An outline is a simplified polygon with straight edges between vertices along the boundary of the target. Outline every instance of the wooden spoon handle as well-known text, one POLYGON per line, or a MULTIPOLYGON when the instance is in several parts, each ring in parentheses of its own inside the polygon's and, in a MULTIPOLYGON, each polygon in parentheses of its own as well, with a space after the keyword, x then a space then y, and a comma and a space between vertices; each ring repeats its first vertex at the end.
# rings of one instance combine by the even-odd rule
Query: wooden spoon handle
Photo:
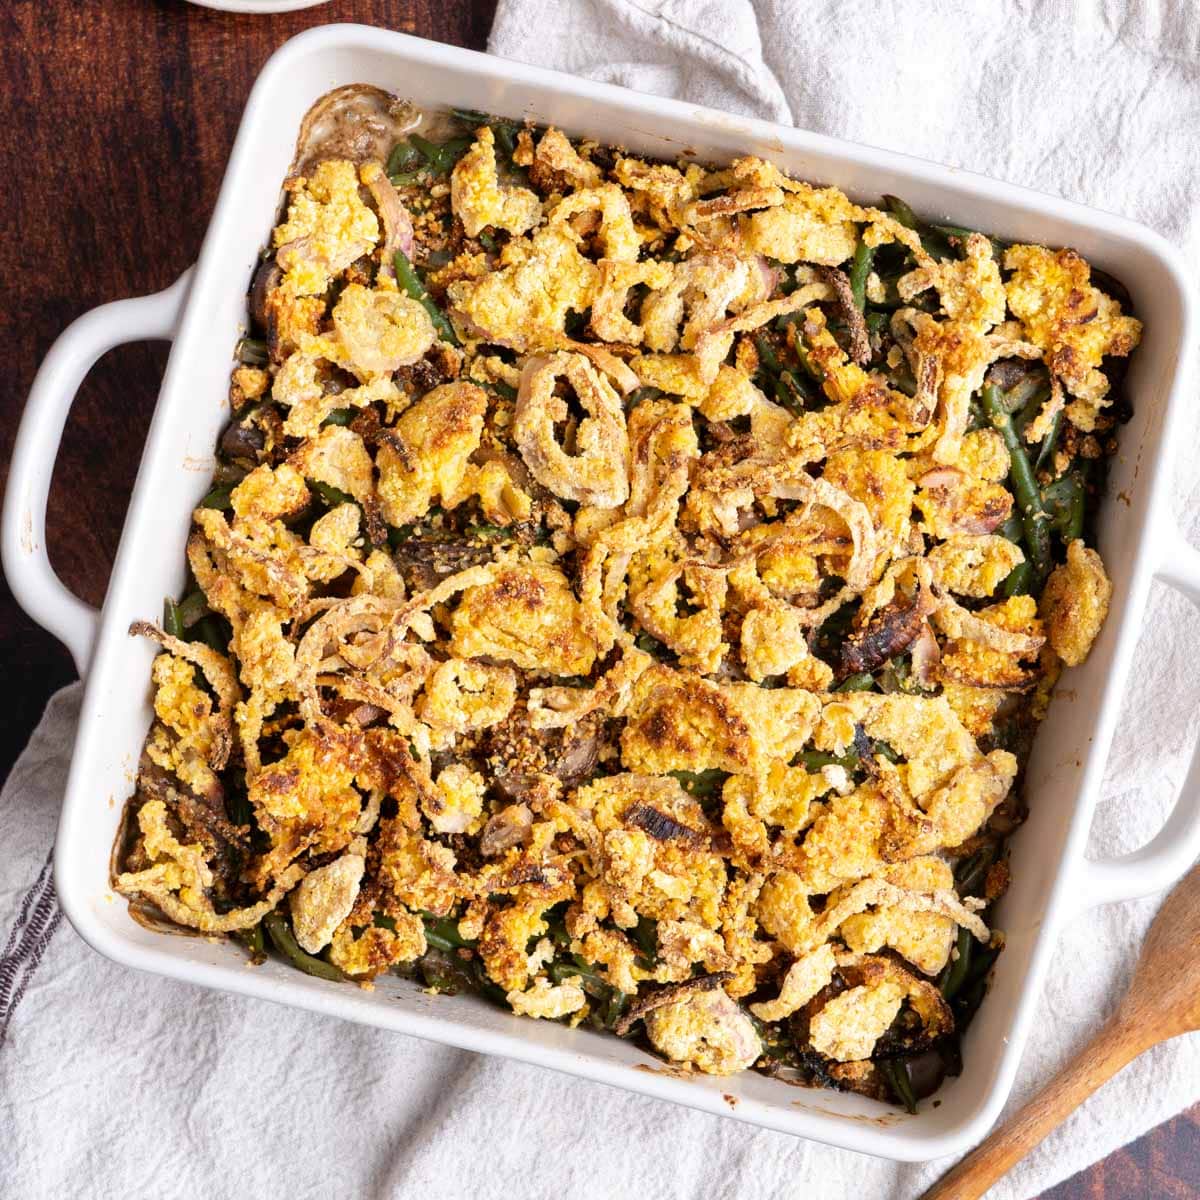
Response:
POLYGON ((1065 1068, 1005 1125, 991 1134, 924 1195, 923 1200, 977 1200, 1016 1163, 1035 1147, 1091 1094, 1151 1044, 1155 1038, 1147 1038, 1145 1030, 1114 1019, 1104 1026, 1079 1053, 1073 1063, 1065 1068))

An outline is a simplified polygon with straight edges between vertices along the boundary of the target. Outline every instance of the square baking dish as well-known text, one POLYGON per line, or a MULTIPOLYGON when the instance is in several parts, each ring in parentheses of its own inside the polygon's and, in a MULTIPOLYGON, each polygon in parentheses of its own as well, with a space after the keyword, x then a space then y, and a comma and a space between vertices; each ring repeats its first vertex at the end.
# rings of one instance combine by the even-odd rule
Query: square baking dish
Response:
POLYGON ((1121 860, 1093 864, 1082 859, 1087 831, 1149 587, 1157 576, 1200 602, 1200 557, 1176 533, 1166 506, 1172 426, 1190 391, 1186 350, 1196 339, 1196 299, 1171 247, 1143 226, 1058 199, 910 158, 362 26, 334 25, 310 30, 284 45, 267 63, 250 96, 198 265, 164 293, 104 306, 78 320, 51 350, 34 386, 18 436, 3 519, 3 563, 18 601, 70 647, 87 685, 55 854, 55 879, 62 905, 78 933, 100 953, 131 967, 540 1065, 792 1134, 894 1159, 921 1160, 961 1151, 995 1120, 1011 1087, 1060 923, 1087 905, 1150 893, 1179 876, 1200 851, 1200 774, 1195 767, 1163 831, 1145 848, 1121 860), (1030 818, 1012 839, 1013 883, 995 918, 1009 938, 990 993, 964 1039, 964 1071, 911 1116, 857 1095, 798 1088, 749 1072, 731 1078, 683 1077, 635 1046, 599 1033, 514 1017, 473 996, 427 996, 415 983, 384 975, 371 992, 307 977, 275 961, 247 971, 244 952, 227 943, 152 934, 134 922, 109 887, 109 852, 151 717, 149 667, 156 647, 126 634, 131 620, 152 617, 183 584, 190 511, 209 486, 213 447, 224 422, 232 349, 244 326, 246 285, 271 229, 302 116, 318 97, 337 86, 358 82, 378 85, 428 105, 457 106, 534 120, 653 156, 721 161, 756 153, 805 180, 836 184, 858 200, 900 193, 918 211, 1012 238, 1070 246, 1126 283, 1146 333, 1127 377, 1135 415, 1123 432, 1099 526, 1099 546, 1114 582, 1108 622, 1086 665, 1070 673, 1038 736, 1026 781, 1030 818), (58 442, 76 388, 95 358, 115 344, 156 336, 174 341, 103 609, 99 616, 68 592, 54 574, 45 552, 45 503, 58 442))

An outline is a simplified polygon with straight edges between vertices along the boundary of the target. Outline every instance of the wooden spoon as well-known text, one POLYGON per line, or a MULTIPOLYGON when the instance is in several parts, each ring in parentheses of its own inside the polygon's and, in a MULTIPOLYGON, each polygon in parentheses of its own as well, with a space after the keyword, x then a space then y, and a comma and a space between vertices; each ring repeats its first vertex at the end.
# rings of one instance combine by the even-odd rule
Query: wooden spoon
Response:
POLYGON ((1004 1126, 991 1134, 925 1194, 923 1200, 977 1200, 1106 1081, 1151 1046, 1184 1033, 1200 1030, 1200 866, 1194 867, 1166 899, 1149 929, 1129 990, 1115 1012, 1072 1062, 1004 1126))

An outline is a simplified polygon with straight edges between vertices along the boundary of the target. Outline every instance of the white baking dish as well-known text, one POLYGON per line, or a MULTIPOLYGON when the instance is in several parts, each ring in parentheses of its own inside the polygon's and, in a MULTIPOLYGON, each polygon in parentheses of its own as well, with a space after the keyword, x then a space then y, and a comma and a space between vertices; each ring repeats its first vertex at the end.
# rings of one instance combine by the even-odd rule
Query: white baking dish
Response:
POLYGON ((1086 835, 1150 581, 1158 576, 1200 602, 1200 555, 1179 540, 1166 506, 1171 429, 1187 397, 1185 349, 1196 340, 1196 301, 1169 245, 1142 226, 1050 197, 886 152, 643 95, 376 29, 338 24, 308 32, 287 43, 267 64, 250 98, 195 274, 156 296, 110 304, 78 320, 53 347, 35 383, 17 440, 3 521, 3 564, 21 605, 69 646, 88 684, 56 849, 55 877, 62 904, 76 930, 100 953, 133 967, 542 1065, 756 1124, 883 1156, 917 1161, 961 1150, 990 1126, 1008 1095, 1060 923, 1081 907, 1156 891, 1181 873, 1200 850, 1200 781, 1196 769, 1164 830, 1142 851, 1112 863, 1083 862, 1086 835), (731 1079, 681 1078, 632 1045, 611 1037, 510 1016, 475 998, 427 996, 409 982, 385 976, 372 993, 312 979, 275 962, 248 971, 242 952, 229 944, 151 934, 133 922, 108 886, 109 849, 150 718, 149 667, 155 647, 125 633, 133 618, 153 618, 183 583, 189 513, 208 485, 212 448, 224 422, 231 351, 244 320, 246 288, 260 247, 268 235, 302 115, 322 93, 350 82, 374 83, 428 104, 455 105, 558 124, 567 131, 669 158, 685 152, 711 161, 756 152, 805 179, 834 182, 859 198, 900 193, 917 209, 1014 238, 1071 246, 1127 283, 1147 331, 1128 378, 1136 414, 1124 431, 1098 538, 1116 588, 1109 621, 1086 666, 1070 674, 1039 735, 1028 775, 1029 820, 1013 840, 1014 883, 996 918, 1009 936, 992 991, 965 1039, 965 1071, 912 1117, 855 1095, 797 1089, 750 1072, 731 1079), (152 336, 174 341, 103 610, 99 616, 66 591, 52 571, 45 552, 44 511, 54 457, 74 391, 93 361, 114 344, 152 336))

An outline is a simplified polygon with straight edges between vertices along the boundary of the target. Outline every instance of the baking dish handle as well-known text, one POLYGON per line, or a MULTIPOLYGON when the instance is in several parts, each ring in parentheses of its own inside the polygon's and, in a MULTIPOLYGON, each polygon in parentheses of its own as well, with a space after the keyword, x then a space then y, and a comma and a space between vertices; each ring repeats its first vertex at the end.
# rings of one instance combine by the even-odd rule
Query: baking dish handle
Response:
MULTIPOLYGON (((1136 851, 1115 858, 1082 861, 1077 882, 1075 911, 1080 912, 1097 905, 1142 897, 1164 890, 1184 874, 1200 856, 1200 752, 1199 748, 1193 758, 1178 799, 1164 825, 1151 841, 1136 851)), ((1187 542, 1177 530, 1167 536, 1155 577, 1181 592, 1200 609, 1200 553, 1187 542)))
POLYGON ((53 571, 46 548, 45 517, 53 470, 68 413, 82 381, 100 356, 119 345, 142 340, 173 340, 193 271, 187 270, 170 288, 156 294, 108 303, 83 314, 59 336, 44 359, 31 389, 15 439, 0 526, 0 548, 4 571, 17 602, 32 618, 66 644, 81 676, 90 662, 97 623, 97 611, 70 592, 53 571))

